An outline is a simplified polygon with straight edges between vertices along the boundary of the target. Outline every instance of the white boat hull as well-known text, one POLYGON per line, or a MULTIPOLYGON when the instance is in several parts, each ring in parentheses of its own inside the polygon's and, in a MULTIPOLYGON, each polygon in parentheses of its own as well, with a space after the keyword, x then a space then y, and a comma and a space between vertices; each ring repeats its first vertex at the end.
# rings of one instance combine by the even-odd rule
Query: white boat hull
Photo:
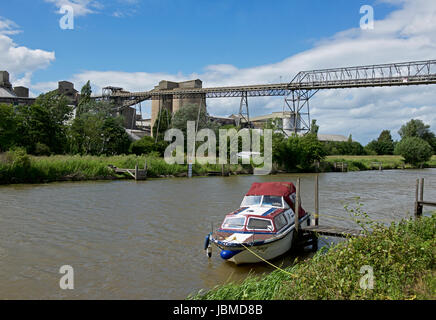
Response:
MULTIPOLYGON (((220 249, 228 251, 241 251, 228 258, 224 258, 228 261, 232 262, 236 264, 253 263, 257 263, 266 260, 270 260, 282 255, 288 251, 292 248, 294 235, 295 230, 293 224, 287 232, 279 236, 275 239, 270 239, 273 241, 265 242, 264 244, 249 246, 247 243, 246 248, 242 247, 236 247, 219 245, 219 246, 215 243, 220 249)), ((300 219, 300 224, 309 221, 309 214, 300 219)))
POLYGON ((294 230, 291 230, 282 238, 278 240, 268 243, 263 244, 258 246, 248 247, 242 251, 238 253, 231 258, 227 260, 232 262, 236 264, 251 263, 256 263, 260 262, 264 260, 270 260, 284 254, 291 249, 294 230))

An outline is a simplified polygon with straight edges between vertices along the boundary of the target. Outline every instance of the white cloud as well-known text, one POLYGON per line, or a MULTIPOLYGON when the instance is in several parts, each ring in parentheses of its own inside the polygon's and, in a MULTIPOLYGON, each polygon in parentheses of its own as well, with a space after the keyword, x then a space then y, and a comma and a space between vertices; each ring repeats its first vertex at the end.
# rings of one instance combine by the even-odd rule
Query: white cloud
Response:
MULTIPOLYGON (((76 16, 84 16, 90 14, 96 13, 97 11, 98 10, 103 8, 103 6, 100 2, 93 0, 45 0, 45 2, 52 3, 60 10, 63 6, 70 6, 73 8, 75 17, 76 16)), ((57 12, 60 13, 60 11, 57 12)))
POLYGON ((18 29, 19 27, 16 23, 8 19, 4 18, 0 16, 0 34, 9 35, 11 35, 16 34, 21 32, 22 31, 18 29))
MULTIPOLYGON (((229 65, 216 65, 206 66, 201 74, 173 74, 140 72, 132 73, 109 71, 85 71, 73 76, 71 80, 75 82, 78 88, 90 79, 96 93, 100 93, 101 88, 108 85, 120 86, 130 91, 147 91, 163 79, 178 81, 200 78, 206 87, 267 83, 278 82, 281 76, 283 81, 290 81, 298 71, 313 69, 432 59, 436 59, 436 1, 426 0, 381 0, 381 2, 390 3, 399 7, 384 19, 376 21, 374 30, 362 30, 357 28, 341 31, 327 39, 320 39, 313 48, 292 56, 277 63, 242 69, 229 65)), ((436 107, 436 92, 434 86, 417 86, 413 87, 399 87, 335 90, 318 92, 311 101, 311 118, 317 118, 321 133, 334 133, 348 135, 352 133, 354 138, 365 143, 374 138, 384 129, 393 130, 394 137, 401 125, 413 117, 419 118, 436 129, 436 119, 434 111, 436 107)), ((250 98, 250 114, 255 115, 283 110, 283 98, 250 98)), ((208 99, 209 112, 218 115, 228 115, 239 111, 239 99, 208 99)), ((361 17, 356 11, 356 26, 361 17)), ((377 6, 375 12, 377 17, 377 6)))
POLYGON ((0 17, 0 66, 1 70, 7 70, 10 74, 10 80, 14 86, 22 86, 31 87, 31 78, 34 71, 48 66, 51 62, 55 60, 55 53, 37 49, 32 49, 22 46, 17 45, 9 36, 21 32, 18 25, 14 22, 6 18, 0 17))
POLYGON ((55 53, 37 49, 32 49, 22 46, 18 46, 9 36, 0 33, 0 58, 2 70, 6 70, 10 73, 12 81, 14 85, 24 85, 29 86, 32 73, 36 70, 47 67, 51 62, 55 60, 55 53), (23 76, 21 80, 19 76, 23 76))

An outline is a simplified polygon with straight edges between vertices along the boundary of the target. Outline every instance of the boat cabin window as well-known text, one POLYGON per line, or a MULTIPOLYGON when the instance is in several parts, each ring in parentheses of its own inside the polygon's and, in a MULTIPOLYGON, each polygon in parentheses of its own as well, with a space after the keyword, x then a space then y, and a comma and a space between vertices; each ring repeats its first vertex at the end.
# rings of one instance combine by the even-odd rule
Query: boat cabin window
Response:
POLYGON ((252 206, 260 205, 262 200, 262 196, 245 196, 241 204, 241 207, 245 207, 252 206))
POLYGON ((274 223, 276 227, 277 230, 279 230, 288 225, 288 220, 286 216, 282 213, 274 218, 274 223))
POLYGON ((283 206, 282 199, 284 199, 280 196, 270 196, 264 195, 266 196, 263 196, 262 206, 267 206, 283 208, 281 207, 283 206))
POLYGON ((273 227, 271 221, 272 220, 261 219, 255 218, 251 218, 248 220, 247 229, 254 230, 258 230, 273 231, 273 227))
POLYGON ((226 218, 222 225, 222 228, 225 229, 243 229, 243 228, 245 224, 245 217, 228 217, 230 218, 226 218))

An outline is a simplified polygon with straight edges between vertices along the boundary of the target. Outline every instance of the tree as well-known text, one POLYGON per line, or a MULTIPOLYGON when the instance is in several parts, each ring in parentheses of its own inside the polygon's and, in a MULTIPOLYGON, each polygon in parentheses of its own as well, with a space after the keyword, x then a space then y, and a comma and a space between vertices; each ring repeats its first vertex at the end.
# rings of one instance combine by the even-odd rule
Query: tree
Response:
POLYGON ((55 90, 47 93, 42 94, 36 99, 35 103, 39 105, 48 111, 51 121, 52 121, 59 125, 65 125, 65 122, 71 119, 73 112, 73 106, 69 105, 69 100, 63 95, 59 94, 57 90, 55 90))
POLYGON ((407 123, 401 127, 401 128, 398 132, 402 139, 406 137, 418 137, 428 142, 432 148, 434 154, 436 151, 436 136, 434 132, 430 131, 430 126, 424 124, 422 120, 416 119, 412 119, 407 123))
POLYGON ((45 94, 41 94, 32 105, 21 105, 16 108, 15 112, 17 131, 19 134, 17 145, 24 147, 29 153, 36 154, 46 154, 53 153, 60 154, 65 153, 67 146, 67 126, 66 122, 71 118, 72 112, 72 106, 68 105, 68 100, 62 95, 58 94, 57 89, 45 94))
POLYGON ((104 154, 109 155, 124 154, 128 153, 129 148, 131 143, 129 139, 128 135, 122 125, 122 118, 117 118, 109 117, 104 120, 101 129, 101 136, 103 141, 103 145, 101 153, 104 154))
POLYGON ((216 125, 210 121, 206 109, 202 107, 199 113, 200 106, 197 104, 188 104, 181 108, 174 114, 172 124, 173 128, 176 128, 182 130, 186 137, 187 129, 187 121, 195 121, 197 126, 197 120, 198 122, 198 131, 205 128, 209 128, 213 130, 217 129, 216 125))
POLYGON ((166 131, 171 127, 171 123, 172 121, 170 112, 166 109, 163 109, 159 111, 157 119, 154 124, 152 130, 153 134, 153 138, 157 136, 157 140, 163 140, 166 131))
POLYGON ((132 143, 130 147, 129 151, 137 155, 149 154, 153 152, 158 152, 162 157, 164 154, 165 150, 168 145, 168 142, 162 140, 155 143, 155 139, 151 137, 147 136, 145 136, 139 140, 132 143))
POLYGON ((48 107, 37 100, 34 104, 27 106, 18 106, 17 111, 17 131, 20 132, 20 140, 19 145, 25 147, 27 151, 32 154, 36 154, 36 150, 37 144, 44 144, 45 148, 56 154, 60 154, 64 153, 67 147, 67 136, 66 134, 67 128, 66 124, 62 120, 66 118, 63 115, 56 112, 58 109, 54 106, 48 107))
POLYGON ((310 133, 317 135, 319 130, 319 126, 316 123, 317 120, 315 119, 313 119, 311 124, 310 133))
POLYGON ((389 130, 383 130, 377 140, 378 144, 378 149, 377 153, 381 155, 392 155, 394 151, 394 142, 392 138, 391 134, 389 130))
POLYGON ((424 163, 430 159, 432 155, 432 149, 429 143, 421 138, 411 136, 413 137, 405 137, 397 144, 395 149, 395 153, 400 155, 404 157, 406 163, 412 164, 412 165, 416 166, 424 163))
POLYGON ((374 151, 377 155, 392 155, 394 151, 394 142, 392 138, 391 134, 389 130, 383 130, 379 136, 377 140, 373 140, 367 145, 367 149, 374 151))
POLYGON ((273 160, 283 166, 288 170, 293 170, 299 168, 305 170, 309 169, 313 165, 315 161, 321 161, 326 155, 324 147, 315 134, 308 134, 303 137, 295 136, 290 137, 281 141, 277 139, 276 145, 274 147, 274 137, 273 140, 273 160))
POLYGON ((69 136, 70 138, 70 152, 75 153, 97 155, 103 155, 101 154, 111 155, 127 153, 130 145, 130 140, 122 125, 122 119, 120 118, 107 117, 103 114, 99 113, 94 113, 88 112, 74 119, 70 128, 69 136))
POLYGON ((324 149, 327 155, 365 155, 366 153, 365 149, 364 148, 359 142, 355 141, 351 141, 347 140, 349 141, 329 141, 324 143, 324 149))
POLYGON ((15 145, 19 143, 19 138, 18 140, 19 135, 17 129, 17 121, 14 110, 13 106, 5 104, 0 104, 0 152, 4 152, 8 150, 15 145))
POLYGON ((70 144, 72 153, 99 155, 103 153, 104 145, 103 147, 102 129, 105 119, 99 114, 85 113, 74 119, 70 128, 70 144))
POLYGON ((81 89, 81 93, 76 112, 76 117, 77 117, 85 113, 89 112, 91 108, 92 102, 92 101, 91 97, 92 91, 89 79, 81 89))

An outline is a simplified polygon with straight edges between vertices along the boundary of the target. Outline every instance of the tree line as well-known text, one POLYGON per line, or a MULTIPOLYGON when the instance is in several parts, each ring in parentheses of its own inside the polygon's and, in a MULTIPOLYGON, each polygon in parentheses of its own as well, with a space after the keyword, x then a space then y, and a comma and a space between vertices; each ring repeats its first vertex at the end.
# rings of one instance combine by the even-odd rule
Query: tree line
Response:
MULTIPOLYGON (((156 153, 162 156, 168 144, 163 138, 165 131, 170 128, 177 128, 186 133, 186 121, 198 121, 198 130, 209 128, 216 131, 220 128, 239 128, 232 125, 222 126, 210 120, 206 111, 193 104, 185 106, 172 115, 165 109, 161 110, 152 130, 154 138, 146 136, 139 141, 131 142, 123 127, 123 118, 114 116, 114 107, 110 102, 92 100, 91 86, 89 80, 82 88, 74 119, 72 117, 74 111, 67 98, 56 90, 40 95, 32 105, 22 105, 14 106, 0 103, 0 153, 15 148, 22 148, 28 153, 36 155, 66 154, 97 155, 112 155, 133 153, 138 155, 156 153)), ((273 161, 289 169, 297 167, 305 169, 316 161, 320 161, 329 155, 402 155, 406 162, 415 165, 421 164, 429 160, 436 151, 436 135, 421 120, 413 119, 399 129, 400 141, 394 141, 389 130, 383 130, 377 139, 373 140, 364 146, 349 137, 348 141, 340 142, 320 142, 317 138, 319 127, 313 120, 310 132, 303 136, 295 136, 287 137, 283 132, 280 119, 271 119, 263 127, 273 129, 273 161)))
POLYGON ((72 119, 74 108, 66 97, 60 94, 55 90, 39 96, 33 104, 16 106, 5 104, 0 104, 0 152, 4 152, 10 149, 19 148, 25 149, 27 153, 35 155, 68 154, 111 155, 128 153, 130 145, 130 140, 123 127, 123 118, 113 116, 113 107, 109 102, 91 100, 91 87, 89 81, 83 86, 74 119, 72 119))

